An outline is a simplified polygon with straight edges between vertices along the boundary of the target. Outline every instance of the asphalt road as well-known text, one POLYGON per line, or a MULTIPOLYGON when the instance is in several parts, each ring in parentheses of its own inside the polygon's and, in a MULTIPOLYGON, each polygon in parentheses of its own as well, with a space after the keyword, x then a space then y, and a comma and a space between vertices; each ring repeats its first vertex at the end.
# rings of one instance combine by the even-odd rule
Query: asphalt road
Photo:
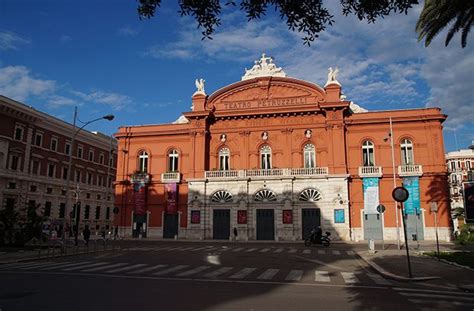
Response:
POLYGON ((334 245, 329 248, 317 247, 308 248, 298 244, 253 243, 237 244, 229 243, 150 242, 128 244, 128 248, 120 251, 61 258, 56 260, 0 265, 0 311, 21 310, 115 310, 292 310, 474 310, 474 295, 416 284, 401 283, 384 279, 366 266, 357 256, 351 248, 343 245, 334 245))

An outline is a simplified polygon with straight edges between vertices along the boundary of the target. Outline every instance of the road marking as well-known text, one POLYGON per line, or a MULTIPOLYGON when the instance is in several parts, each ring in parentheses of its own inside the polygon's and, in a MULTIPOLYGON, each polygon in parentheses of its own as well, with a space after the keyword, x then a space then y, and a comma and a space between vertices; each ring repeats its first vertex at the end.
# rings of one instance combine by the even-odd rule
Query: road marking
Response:
POLYGON ((258 249, 256 248, 251 248, 249 249, 248 249, 244 252, 252 252, 258 249))
POLYGON ((334 250, 331 252, 335 255, 341 255, 341 252, 338 250, 334 250))
POLYGON ((382 276, 372 273, 367 273, 367 276, 371 279, 377 284, 382 285, 391 285, 391 282, 390 282, 382 277, 382 276))
POLYGON ((28 266, 32 264, 36 264, 37 262, 18 262, 13 262, 15 263, 4 264, 0 265, 0 269, 7 268, 17 268, 25 266, 28 266))
POLYGON ((318 250, 318 254, 322 255, 326 254, 325 250, 318 250))
POLYGON ((92 263, 89 261, 85 261, 87 262, 81 262, 69 263, 65 263, 58 265, 50 266, 50 267, 38 269, 41 271, 46 271, 55 269, 59 269, 69 267, 75 266, 82 265, 89 263, 92 263))
POLYGON ((118 263, 109 265, 103 266, 101 266, 89 269, 83 270, 80 272, 94 272, 102 270, 106 270, 117 267, 123 266, 129 264, 127 263, 118 263))
POLYGON ((147 264, 134 264, 136 265, 132 265, 115 269, 111 270, 104 271, 106 272, 104 273, 114 273, 127 271, 132 270, 136 268, 140 268, 144 266, 147 266, 147 264))
POLYGON ((275 250, 274 253, 281 253, 283 250, 283 248, 279 248, 275 250))
POLYGON ((350 272, 341 272, 341 274, 346 284, 353 284, 358 283, 360 282, 354 273, 350 272))
POLYGON ((242 250, 245 248, 237 248, 233 250, 231 251, 233 252, 237 252, 242 250))
POLYGON ((289 253, 295 253, 298 251, 296 249, 292 248, 290 248, 288 252, 289 253))
POLYGON ((291 270, 290 272, 285 279, 285 280, 290 281, 300 281, 303 275, 303 271, 301 270, 291 270))
POLYGON ((153 266, 136 271, 128 272, 128 274, 138 274, 147 272, 161 268, 169 266, 165 264, 160 264, 158 265, 153 266))
POLYGON ((193 269, 179 273, 176 276, 180 277, 189 276, 200 273, 201 272, 210 268, 210 266, 200 266, 193 269))
POLYGON ((257 279, 262 279, 269 280, 273 278, 280 270, 278 269, 267 269, 267 270, 257 277, 257 279))
POLYGON ((180 265, 172 267, 166 269, 152 274, 155 275, 163 275, 174 272, 185 269, 185 268, 190 267, 187 265, 180 265))
POLYGON ((263 252, 267 252, 271 249, 269 248, 265 248, 261 250, 258 252, 265 253, 263 252))
POLYGON ((303 254, 311 254, 311 250, 308 249, 304 249, 306 250, 303 250, 303 254))
POLYGON ((178 250, 182 248, 180 247, 176 247, 168 249, 168 251, 178 250))
POLYGON ((346 252, 348 256, 349 255, 355 255, 355 252, 351 250, 346 252))
POLYGON ((205 274, 204 277, 210 278, 214 278, 226 273, 232 270, 234 268, 232 267, 222 267, 212 272, 205 274))
POLYGON ((40 263, 31 263, 27 265, 16 268, 20 270, 33 269, 37 267, 47 266, 53 263, 54 262, 44 262, 40 263))
POLYGON ((85 264, 73 267, 62 269, 60 270, 63 271, 73 271, 96 266, 105 265, 109 264, 109 262, 98 262, 100 263, 90 264, 85 264))
POLYGON ((329 272, 325 271, 315 271, 315 281, 318 282, 330 282, 329 272))
POLYGON ((208 248, 207 246, 205 247, 199 247, 192 250, 193 251, 197 251, 202 250, 208 248))
POLYGON ((229 278, 236 279, 242 279, 257 269, 255 268, 243 268, 238 272, 230 276, 229 278))
POLYGON ((196 247, 188 247, 181 249, 181 251, 185 251, 194 249, 196 247))

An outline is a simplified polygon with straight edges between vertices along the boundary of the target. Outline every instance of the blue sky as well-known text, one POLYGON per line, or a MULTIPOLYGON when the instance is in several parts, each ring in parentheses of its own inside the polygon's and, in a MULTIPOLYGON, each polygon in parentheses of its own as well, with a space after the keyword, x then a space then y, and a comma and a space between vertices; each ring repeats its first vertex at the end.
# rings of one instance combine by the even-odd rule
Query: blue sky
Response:
POLYGON ((190 110, 195 78, 205 78, 207 95, 231 83, 239 81, 245 68, 250 68, 263 52, 274 57, 275 61, 289 76, 325 85, 328 67, 339 67, 340 71, 338 78, 348 99, 369 110, 381 110, 440 106, 449 117, 444 126, 445 146, 447 151, 468 147, 474 139, 474 69, 473 36, 468 37, 468 47, 462 50, 458 34, 453 39, 449 47, 444 47, 444 33, 435 39, 429 48, 418 42, 414 29, 421 6, 411 10, 408 15, 392 15, 373 24, 358 21, 355 17, 341 17, 338 1, 326 1, 337 22, 310 47, 303 46, 300 34, 288 31, 285 23, 272 13, 260 21, 247 23, 245 17, 234 9, 224 9, 222 17, 222 25, 211 40, 203 40, 194 19, 179 17, 176 1, 165 1, 157 16, 150 20, 139 20, 136 11, 137 2, 133 0, 104 0, 88 1, 56 0, 2 0, 0 4, 0 93, 70 122, 73 115, 74 106, 78 106, 80 120, 87 121, 109 113, 115 114, 116 120, 93 123, 87 129, 113 134, 119 126, 128 125, 167 123, 176 120, 182 112, 190 110))

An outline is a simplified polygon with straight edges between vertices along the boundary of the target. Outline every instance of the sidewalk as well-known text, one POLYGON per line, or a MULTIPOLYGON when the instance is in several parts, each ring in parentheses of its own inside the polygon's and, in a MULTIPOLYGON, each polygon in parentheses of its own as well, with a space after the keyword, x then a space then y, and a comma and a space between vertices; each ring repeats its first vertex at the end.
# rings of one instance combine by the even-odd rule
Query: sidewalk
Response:
MULTIPOLYGON (((377 245, 375 253, 368 250, 361 250, 356 253, 374 269, 386 278, 404 282, 424 282, 435 285, 461 289, 467 291, 474 291, 474 269, 451 264, 441 261, 434 257, 423 255, 424 252, 429 252, 436 251, 436 245, 431 242, 420 243, 419 248, 415 245, 409 244, 410 266, 411 266, 412 276, 410 277, 409 272, 406 248, 398 250, 396 243, 391 242, 385 245, 385 249, 381 250, 381 245, 377 245)), ((474 251, 474 246, 460 246, 453 244, 440 244, 440 252, 453 251, 474 251)))

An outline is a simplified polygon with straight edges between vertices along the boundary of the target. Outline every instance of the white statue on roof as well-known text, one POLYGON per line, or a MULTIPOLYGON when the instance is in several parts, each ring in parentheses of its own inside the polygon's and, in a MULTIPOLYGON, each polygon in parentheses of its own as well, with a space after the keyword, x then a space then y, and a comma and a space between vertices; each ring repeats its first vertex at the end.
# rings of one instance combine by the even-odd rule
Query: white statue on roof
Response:
POLYGON ((328 77, 327 81, 325 85, 326 86, 330 84, 336 84, 340 85, 340 84, 337 80, 337 76, 339 72, 338 66, 337 68, 336 66, 334 70, 332 67, 329 67, 328 70, 328 77))
POLYGON ((245 74, 242 78, 242 81, 259 77, 269 76, 286 77, 286 73, 282 69, 281 67, 277 67, 273 62, 273 57, 267 57, 263 52, 261 59, 254 62, 254 66, 250 69, 245 68, 245 74))
POLYGON ((197 78, 195 81, 195 85, 197 89, 197 90, 194 94, 194 95, 199 94, 207 95, 205 93, 204 86, 205 80, 201 78, 201 79, 198 80, 197 78))

